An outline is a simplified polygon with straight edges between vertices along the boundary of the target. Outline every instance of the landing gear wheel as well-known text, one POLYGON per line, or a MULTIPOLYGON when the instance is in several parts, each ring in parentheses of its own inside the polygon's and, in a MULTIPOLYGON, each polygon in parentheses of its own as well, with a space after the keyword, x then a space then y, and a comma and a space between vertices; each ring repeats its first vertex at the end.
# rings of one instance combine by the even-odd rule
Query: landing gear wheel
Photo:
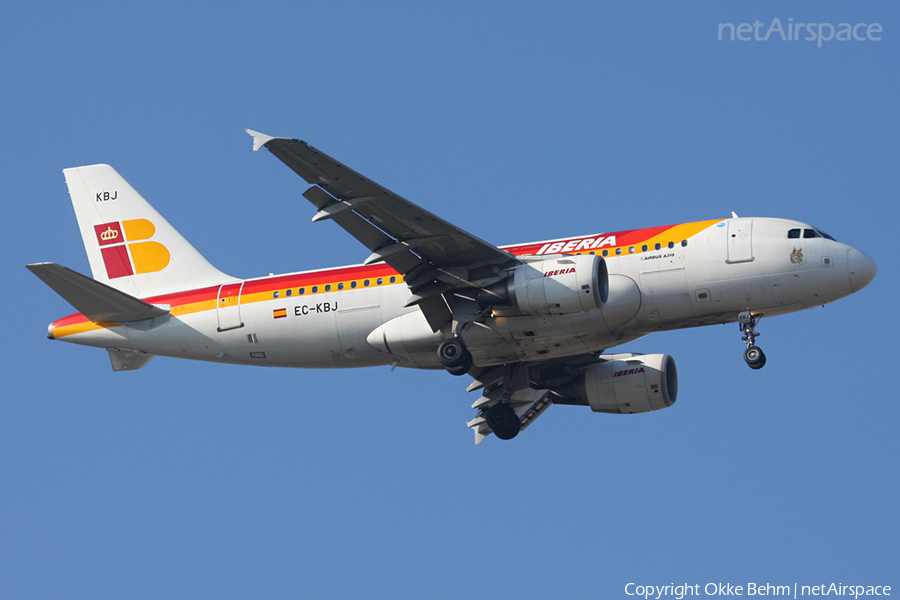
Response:
POLYGON ((744 353, 744 359, 750 367, 755 370, 761 369, 766 363, 766 357, 762 350, 755 345, 756 338, 760 335, 754 328, 763 314, 754 314, 749 311, 744 311, 738 315, 739 326, 743 334, 742 340, 746 343, 747 347, 744 353))
POLYGON ((443 341, 438 348, 438 357, 441 364, 450 372, 455 375, 461 375, 467 372, 472 366, 472 357, 461 338, 455 337, 443 341))
POLYGON ((506 403, 499 403, 490 407, 485 414, 485 419, 495 435, 500 439, 505 440, 513 439, 519 433, 521 426, 520 420, 511 406, 506 403))
POLYGON ((766 363, 766 357, 762 350, 755 346, 749 346, 744 353, 744 358, 750 368, 757 370, 762 368, 766 363))
POLYGON ((473 360, 470 353, 466 352, 467 360, 461 365, 454 367, 447 367, 446 370, 451 374, 455 376, 459 376, 464 375, 472 368, 473 364, 473 360))

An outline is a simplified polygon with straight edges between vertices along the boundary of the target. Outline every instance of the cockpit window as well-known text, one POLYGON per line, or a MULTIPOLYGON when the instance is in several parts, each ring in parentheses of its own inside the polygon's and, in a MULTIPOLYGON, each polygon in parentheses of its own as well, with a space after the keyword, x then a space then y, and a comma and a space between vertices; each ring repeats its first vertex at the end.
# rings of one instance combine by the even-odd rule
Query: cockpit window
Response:
POLYGON ((815 230, 820 236, 830 240, 833 241, 837 241, 832 236, 821 230, 817 228, 815 230))
POLYGON ((795 239, 802 238, 806 239, 819 238, 824 238, 833 241, 837 241, 833 237, 821 230, 816 228, 806 228, 801 230, 800 228, 795 228, 788 231, 788 239, 795 239))

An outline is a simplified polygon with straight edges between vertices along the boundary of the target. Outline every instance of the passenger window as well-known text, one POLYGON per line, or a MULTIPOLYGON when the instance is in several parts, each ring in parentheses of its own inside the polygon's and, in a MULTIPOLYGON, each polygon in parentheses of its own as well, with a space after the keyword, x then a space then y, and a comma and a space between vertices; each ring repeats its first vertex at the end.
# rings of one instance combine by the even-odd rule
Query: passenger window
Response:
POLYGON ((628 250, 629 254, 631 254, 635 253, 635 248, 634 246, 630 246, 628 250))
POLYGON ((326 284, 324 288, 324 291, 327 292, 331 290, 331 284, 326 284))
POLYGON ((382 279, 384 278, 379 277, 376 281, 377 285, 382 285, 384 280, 382 279))
POLYGON ((275 291, 274 293, 273 291, 273 298, 278 298, 280 294, 279 295, 279 291, 275 291))
POLYGON ((342 282, 338 283, 337 288, 339 290, 343 290, 344 288, 344 284, 345 283, 342 282))
POLYGON ((608 249, 604 249, 602 252, 602 256, 605 257, 606 257, 610 254, 609 253, 608 249))
POLYGON ((661 249, 661 245, 660 243, 656 243, 655 246, 655 250, 659 250, 661 249))
POLYGON ((669 250, 670 249, 674 248, 674 242, 670 241, 667 246, 668 246, 669 250))
POLYGON ((615 253, 617 256, 622 254, 622 248, 616 248, 615 251, 615 253))
POLYGON ((682 240, 681 245, 682 247, 686 247, 688 245, 688 241, 686 240, 682 240))
POLYGON ((642 252, 647 252, 648 250, 648 245, 644 244, 643 246, 642 244, 642 252))
POLYGON ((288 289, 287 291, 286 289, 286 296, 288 297, 292 296, 293 291, 292 289, 288 289))
POLYGON ((304 295, 305 293, 305 288, 301 287, 298 292, 299 295, 304 295))
POLYGON ((800 228, 797 228, 789 230, 788 234, 788 238, 791 239, 796 239, 800 238, 800 228))
POLYGON ((351 289, 356 288, 358 284, 357 283, 356 281, 352 281, 351 284, 351 289))
POLYGON ((363 285, 365 286, 363 287, 368 287, 370 285, 370 281, 369 279, 365 279, 363 285))
POLYGON ((390 283, 394 283, 396 282, 396 278, 395 276, 391 276, 390 279, 390 283))
POLYGON ((315 294, 316 293, 318 292, 318 286, 313 286, 311 289, 311 293, 315 294))

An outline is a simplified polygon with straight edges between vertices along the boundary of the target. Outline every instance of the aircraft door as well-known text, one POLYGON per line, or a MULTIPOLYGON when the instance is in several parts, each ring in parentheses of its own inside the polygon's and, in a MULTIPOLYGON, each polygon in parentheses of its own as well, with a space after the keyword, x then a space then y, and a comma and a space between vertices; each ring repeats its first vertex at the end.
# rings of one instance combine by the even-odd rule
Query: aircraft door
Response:
POLYGON ((754 260, 752 249, 752 219, 733 219, 728 222, 728 257, 726 262, 730 264, 744 262, 748 262, 754 260))
POLYGON ((229 284, 222 285, 219 289, 217 301, 218 332, 239 328, 243 326, 240 313, 240 298, 243 285, 243 281, 239 283, 229 284))

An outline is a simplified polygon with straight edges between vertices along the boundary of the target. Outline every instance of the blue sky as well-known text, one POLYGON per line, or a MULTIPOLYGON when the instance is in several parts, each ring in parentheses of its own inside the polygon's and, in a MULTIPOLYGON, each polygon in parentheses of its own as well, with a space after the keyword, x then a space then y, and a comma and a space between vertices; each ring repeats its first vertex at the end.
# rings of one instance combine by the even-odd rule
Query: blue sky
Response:
POLYGON ((0 596, 7 598, 460 598, 626 598, 625 584, 845 584, 898 586, 898 407, 894 301, 900 288, 893 257, 897 224, 900 12, 894 2, 636 2, 613 3, 389 2, 215 3, 37 3, 8 7, 0 27, 2 160, 7 216, 2 223, 4 311, 10 317, 0 413, 0 596), (311 223, 304 183, 268 153, 253 154, 244 128, 305 140, 399 194, 491 242, 503 244, 739 215, 787 217, 812 223, 876 259, 880 273, 867 289, 838 303, 760 323, 768 365, 758 373, 744 366, 739 330, 733 325, 651 335, 623 349, 674 355, 681 376, 678 403, 665 411, 625 417, 592 414, 587 408, 555 406, 514 442, 473 444, 466 381, 438 372, 273 370, 157 359, 136 373, 112 373, 105 352, 47 341, 46 324, 72 311, 22 265, 48 260, 90 273, 61 172, 63 167, 109 162, 217 267, 240 278, 360 262, 369 252, 332 223, 311 223), (717 41, 718 24, 774 20, 800 23, 879 23, 881 41, 717 41))

